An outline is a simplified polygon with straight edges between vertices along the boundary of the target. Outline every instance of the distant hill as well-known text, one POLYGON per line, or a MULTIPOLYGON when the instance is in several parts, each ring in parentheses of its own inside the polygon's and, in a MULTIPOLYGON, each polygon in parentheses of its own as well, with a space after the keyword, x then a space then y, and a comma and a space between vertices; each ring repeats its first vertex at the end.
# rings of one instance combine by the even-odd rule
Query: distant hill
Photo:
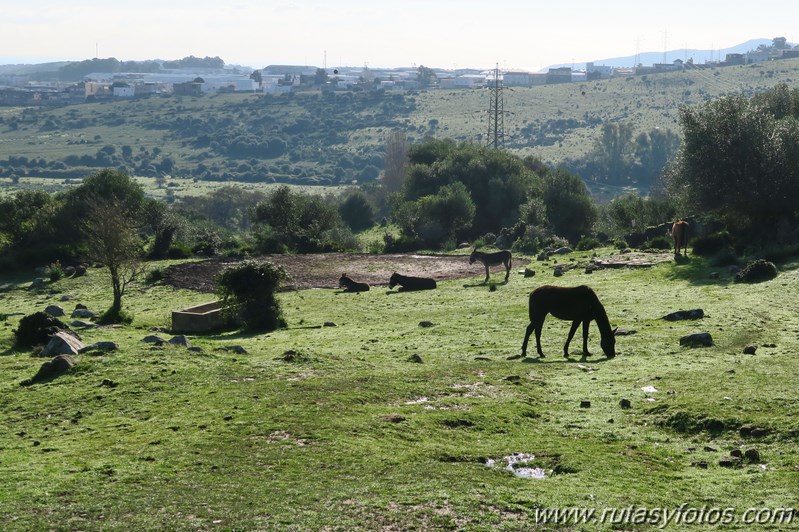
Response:
MULTIPOLYGON (((602 65, 614 67, 632 67, 639 63, 646 66, 658 63, 670 63, 677 59, 685 60, 690 59, 699 64, 714 61, 724 60, 726 54, 735 53, 746 53, 756 49, 761 45, 772 45, 773 39, 754 39, 734 46, 717 50, 687 49, 678 49, 667 51, 664 58, 664 52, 645 52, 635 55, 613 58, 597 59, 592 62, 596 65, 602 65)), ((586 63, 562 63, 549 66, 549 68, 566 67, 572 67, 579 70, 585 68, 586 63)))

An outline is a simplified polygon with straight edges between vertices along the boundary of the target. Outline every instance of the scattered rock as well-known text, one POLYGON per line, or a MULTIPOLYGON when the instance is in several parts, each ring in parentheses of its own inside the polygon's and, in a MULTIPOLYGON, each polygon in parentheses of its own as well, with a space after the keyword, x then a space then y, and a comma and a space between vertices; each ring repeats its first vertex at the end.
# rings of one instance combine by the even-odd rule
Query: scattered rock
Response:
POLYGON ((591 403, 590 400, 581 400, 580 404, 580 408, 589 408, 591 407, 591 403))
POLYGON ((743 452, 739 449, 734 449, 730 452, 730 456, 737 458, 739 458, 739 459, 743 457, 743 452))
POLYGON ((665 320, 670 321, 693 320, 700 319, 704 317, 704 313, 702 309, 694 309, 690 310, 682 310, 670 313, 662 317, 665 320))
POLYGON ((29 289, 34 289, 39 288, 45 285, 47 281, 44 277, 38 277, 34 279, 29 287, 29 289))
POLYGON ((736 457, 732 456, 727 456, 719 459, 719 466, 727 468, 731 468, 736 467, 740 464, 740 459, 736 457))
POLYGON ((235 353, 240 354, 248 354, 248 352, 243 346, 239 345, 235 345, 233 346, 228 346, 226 349, 235 353))
POLYGON ((394 423, 399 423, 404 422, 406 418, 403 416, 396 414, 392 414, 388 415, 383 415, 378 418, 382 421, 394 423))
POLYGON ((118 383, 109 379, 103 379, 102 383, 101 381, 101 386, 103 387, 116 388, 118 385, 118 383))
POLYGON ((529 278, 535 276, 535 271, 528 268, 525 268, 523 272, 523 274, 525 278, 529 278))
POLYGON ((419 321, 419 326, 425 328, 431 327, 435 325, 430 321, 425 320, 420 322, 419 321))
POLYGON ((637 331, 633 329, 628 329, 620 328, 620 327, 615 330, 614 336, 626 336, 633 335, 637 333, 637 331))
POLYGON ((191 346, 187 348, 189 349, 188 350, 192 352, 202 353, 203 351, 203 349, 201 347, 197 346, 191 346))
POLYGON ((185 335, 178 335, 171 338, 167 343, 173 345, 182 346, 187 348, 192 347, 188 339, 185 335))
POLYGON ((48 305, 44 310, 45 313, 51 316, 56 317, 62 317, 66 314, 63 308, 57 305, 48 305))
POLYGON ((336 327, 337 325, 333 322, 329 321, 325 321, 323 325, 325 327, 336 327))
POLYGON ((408 361, 414 363, 423 363, 423 361, 420 355, 418 354, 413 354, 407 358, 408 361))
POLYGON ((521 377, 518 375, 512 375, 505 377, 503 380, 510 382, 517 383, 521 381, 521 377))
POLYGON ((47 357, 51 357, 59 355, 76 355, 85 347, 79 340, 65 331, 57 331, 50 339, 42 351, 41 356, 47 357))
POLYGON ((145 337, 140 341, 147 343, 150 343, 158 345, 163 345, 166 341, 162 338, 156 335, 149 335, 145 337))
POLYGON ((570 247, 564 246, 553 251, 553 254, 563 255, 568 254, 573 252, 573 251, 570 247))
POLYGON ((556 277, 559 277, 563 275, 563 269, 560 267, 555 267, 553 271, 553 275, 556 277))
POLYGON ((80 354, 92 351, 102 351, 104 352, 117 350, 120 347, 115 342, 107 341, 101 341, 84 347, 80 350, 80 354))
POLYGON ((747 345, 743 350, 743 354, 752 355, 756 354, 757 346, 753 345, 747 345))
POLYGON ((696 333, 684 336, 680 338, 680 346, 697 347, 709 347, 714 345, 712 338, 710 334, 706 332, 696 333))
POLYGON ((746 438, 759 438, 767 435, 769 431, 766 428, 749 425, 745 425, 739 428, 739 432, 740 436, 746 438))
POLYGON ((631 408, 631 401, 628 399, 621 399, 619 403, 619 406, 623 409, 627 409, 631 408))
POLYGON ((79 265, 75 267, 75 269, 73 277, 81 277, 87 274, 87 267, 84 265, 79 265))
POLYGON ((71 313, 70 317, 72 318, 95 319, 99 316, 95 313, 85 308, 77 308, 71 313))
POLYGON ((75 305, 75 310, 86 310, 88 307, 86 305, 79 303, 75 305))
POLYGON ((757 464, 761 463, 761 458, 758 450, 754 449, 747 449, 744 454, 744 458, 748 463, 757 464))
POLYGON ((545 253, 540 253, 537 257, 536 261, 544 261, 548 260, 548 255, 545 253))
POLYGON ((491 361, 491 358, 483 356, 478 356, 473 359, 476 361, 491 361))
POLYGON ((710 446, 704 446, 703 449, 706 452, 718 452, 718 449, 714 448, 710 446))
POLYGON ((100 326, 99 325, 92 322, 90 322, 79 320, 75 320, 70 323, 70 326, 74 327, 87 328, 97 328, 100 326))
POLYGON ((55 357, 51 360, 44 363, 34 377, 23 382, 22 385, 30 385, 35 383, 53 379, 69 371, 75 364, 74 359, 68 355, 63 354, 55 357))
POLYGON ((693 461, 691 465, 695 467, 697 467, 701 469, 708 469, 708 463, 705 461, 693 461))

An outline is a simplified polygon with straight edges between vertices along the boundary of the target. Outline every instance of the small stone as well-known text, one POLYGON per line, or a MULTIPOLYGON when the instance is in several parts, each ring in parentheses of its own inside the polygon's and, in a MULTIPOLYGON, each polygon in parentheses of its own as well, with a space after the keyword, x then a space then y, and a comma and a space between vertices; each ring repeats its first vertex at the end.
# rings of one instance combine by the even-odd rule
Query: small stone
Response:
POLYGON ((408 361, 414 363, 423 363, 423 361, 420 355, 418 354, 413 354, 407 358, 408 361))
POLYGON ((691 465, 698 468, 703 469, 708 469, 708 463, 705 461, 696 461, 691 463, 691 465))
POLYGON ((388 415, 380 416, 379 420, 394 423, 400 423, 404 421, 405 421, 405 417, 402 416, 397 414, 390 414, 392 415, 388 415))
POLYGON ((337 325, 333 322, 329 321, 325 321, 323 325, 325 327, 336 327, 337 325))
POLYGON ((580 404, 580 408, 590 408, 591 406, 591 402, 588 400, 581 400, 580 404))
POLYGON ((761 461, 760 455, 758 450, 754 449, 747 449, 744 454, 744 457, 747 462, 755 464, 759 464, 761 461))
POLYGON ((432 327, 434 324, 430 321, 425 320, 420 322, 419 321, 419 326, 425 328, 432 327))
POLYGON ((712 336, 706 332, 697 333, 681 337, 679 341, 681 346, 696 347, 708 347, 713 346, 712 336))
POLYGON ((103 387, 116 388, 118 385, 118 383, 109 379, 103 379, 102 383, 101 381, 101 386, 103 387))
POLYGON ((164 339, 156 335, 149 335, 141 339, 142 342, 155 344, 157 345, 161 345, 165 343, 164 339))
POLYGON ((524 271, 524 277, 527 278, 533 277, 535 275, 535 271, 532 270, 528 268, 525 268, 524 271))
POLYGON ((719 461, 719 466, 727 468, 735 467, 740 463, 740 459, 736 457, 732 456, 728 456, 726 457, 722 457, 719 461))
POLYGON ((747 345, 743 350, 743 354, 752 355, 756 354, 757 346, 753 345, 747 345))
POLYGON ((627 409, 631 408, 631 401, 628 399, 621 399, 619 403, 619 406, 623 409, 627 409))
POLYGON ((512 375, 505 377, 504 380, 507 381, 516 383, 521 381, 521 377, 518 375, 512 375))
POLYGON ((48 305, 44 310, 45 313, 51 316, 56 317, 61 317, 65 315, 65 311, 61 306, 55 305, 48 305))
POLYGON ((734 449, 730 452, 730 456, 737 457, 735 458, 740 458, 743 456, 743 452, 739 449, 734 449))

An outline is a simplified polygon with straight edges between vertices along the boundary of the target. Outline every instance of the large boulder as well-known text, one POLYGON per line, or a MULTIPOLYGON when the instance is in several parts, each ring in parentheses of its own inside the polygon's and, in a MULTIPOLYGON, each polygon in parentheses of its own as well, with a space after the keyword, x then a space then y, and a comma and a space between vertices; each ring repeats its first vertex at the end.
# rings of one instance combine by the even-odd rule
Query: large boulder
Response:
POLYGON ((50 339, 42 351, 41 356, 48 357, 60 355, 76 355, 85 347, 80 340, 76 338, 67 332, 63 331, 59 331, 52 335, 50 339))
POLYGON ((61 317, 65 316, 65 311, 61 306, 57 305, 48 305, 43 311, 53 317, 61 317))
POLYGON ((709 334, 711 333, 704 332, 700 333, 696 333, 684 336, 680 338, 680 345, 690 347, 709 347, 714 346, 712 336, 709 334))
POLYGON ((51 360, 43 364, 38 371, 32 378, 22 382, 22 385, 30 385, 36 383, 53 379, 69 371, 75 364, 74 359, 68 355, 58 355, 51 360))

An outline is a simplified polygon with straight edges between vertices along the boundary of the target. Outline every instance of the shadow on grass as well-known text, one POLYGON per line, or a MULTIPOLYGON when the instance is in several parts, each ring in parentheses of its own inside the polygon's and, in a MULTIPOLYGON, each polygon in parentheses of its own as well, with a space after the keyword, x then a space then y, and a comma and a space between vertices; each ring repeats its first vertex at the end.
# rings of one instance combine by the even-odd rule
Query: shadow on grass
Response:
POLYGON ((713 267, 707 258, 678 256, 675 260, 666 276, 669 280, 679 280, 688 282, 693 285, 699 286, 714 285, 726 285, 733 279, 727 275, 727 266, 721 266, 713 267), (710 278, 711 272, 719 272, 719 277, 715 279, 710 278))

